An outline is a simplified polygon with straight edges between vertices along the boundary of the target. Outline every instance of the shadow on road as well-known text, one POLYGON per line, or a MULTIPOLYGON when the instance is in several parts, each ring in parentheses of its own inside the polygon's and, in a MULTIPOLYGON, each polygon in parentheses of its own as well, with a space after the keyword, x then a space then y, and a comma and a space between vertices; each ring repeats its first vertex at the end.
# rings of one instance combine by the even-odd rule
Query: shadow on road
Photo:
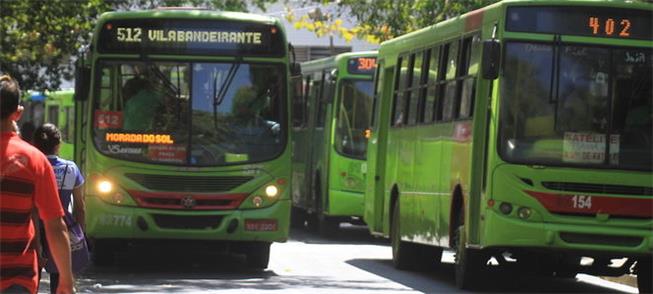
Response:
POLYGON ((303 227, 299 228, 293 227, 290 232, 290 239, 301 242, 311 244, 327 244, 350 245, 359 244, 382 245, 386 245, 390 243, 387 239, 375 237, 370 234, 368 228, 364 226, 351 225, 342 223, 340 228, 332 234, 328 236, 322 236, 312 229, 308 227, 303 227))
MULTIPOLYGON (((434 270, 422 272, 406 271, 395 270, 391 259, 351 259, 347 263, 418 291, 425 293, 473 293, 469 291, 457 289, 455 285, 454 268, 453 263, 440 263, 434 270)), ((629 293, 582 282, 575 279, 565 279, 534 276, 498 271, 488 272, 483 282, 485 284, 480 292, 509 293, 629 293)))

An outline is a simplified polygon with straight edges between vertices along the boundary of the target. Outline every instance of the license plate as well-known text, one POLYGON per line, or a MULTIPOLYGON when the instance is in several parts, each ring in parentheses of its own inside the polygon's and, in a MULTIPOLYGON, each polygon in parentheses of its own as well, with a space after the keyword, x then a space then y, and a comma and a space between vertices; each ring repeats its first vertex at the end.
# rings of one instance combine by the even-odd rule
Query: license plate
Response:
POLYGON ((278 227, 276 219, 246 219, 245 222, 245 230, 248 231, 277 231, 278 227))

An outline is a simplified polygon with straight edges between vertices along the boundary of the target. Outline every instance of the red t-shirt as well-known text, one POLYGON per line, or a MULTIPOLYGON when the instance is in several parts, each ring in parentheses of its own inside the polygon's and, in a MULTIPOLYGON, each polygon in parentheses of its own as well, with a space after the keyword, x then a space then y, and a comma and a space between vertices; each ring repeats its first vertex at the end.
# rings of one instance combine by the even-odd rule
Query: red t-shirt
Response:
POLYGON ((38 209, 39 215, 42 220, 47 221, 64 215, 59 199, 55 176, 52 168, 45 155, 31 145, 19 138, 15 132, 2 132, 0 143, 0 292, 15 283, 24 286, 35 294, 38 282, 36 251, 29 246, 35 235, 35 227, 31 216, 35 206, 38 209))

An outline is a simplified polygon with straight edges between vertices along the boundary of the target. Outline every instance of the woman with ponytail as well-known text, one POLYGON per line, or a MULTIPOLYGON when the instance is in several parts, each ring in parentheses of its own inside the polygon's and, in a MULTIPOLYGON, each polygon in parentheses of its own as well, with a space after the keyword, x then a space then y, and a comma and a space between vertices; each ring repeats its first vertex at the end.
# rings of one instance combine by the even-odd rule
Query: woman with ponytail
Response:
MULTIPOLYGON (((49 122, 41 126, 34 131, 33 140, 33 145, 46 155, 48 160, 53 167, 59 191, 59 198, 65 214, 64 221, 68 227, 71 240, 71 245, 72 249, 71 253, 73 272, 77 273, 88 264, 88 251, 83 233, 85 226, 85 211, 83 190, 84 178, 77 165, 72 161, 63 159, 58 157, 59 149, 61 145, 61 133, 57 127, 49 122), (82 260, 76 260, 80 253, 76 253, 80 246, 83 246, 82 260)), ((45 250, 44 255, 48 260, 45 265, 46 271, 50 272, 50 284, 51 292, 55 293, 59 278, 58 270, 49 257, 49 253, 45 250)), ((43 248, 47 248, 46 243, 48 241, 43 239, 43 248)))

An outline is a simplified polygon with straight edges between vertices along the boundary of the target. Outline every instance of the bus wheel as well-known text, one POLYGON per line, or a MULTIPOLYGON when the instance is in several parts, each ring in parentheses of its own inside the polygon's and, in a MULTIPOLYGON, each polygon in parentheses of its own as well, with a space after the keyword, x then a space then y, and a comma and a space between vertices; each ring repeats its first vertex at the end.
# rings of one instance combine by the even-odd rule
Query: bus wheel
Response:
POLYGON ((652 281, 653 277, 652 266, 653 268, 652 258, 642 258, 637 261, 637 282, 639 293, 653 293, 653 283, 652 281))
POLYGON ((271 243, 267 242, 249 242, 244 244, 244 252, 246 256, 246 264, 248 268, 262 270, 268 267, 269 260, 270 254, 270 249, 271 243))
POLYGON ((393 208, 392 220, 390 230, 393 262, 396 268, 403 270, 422 270, 431 269, 439 263, 442 255, 442 249, 435 247, 419 244, 403 241, 401 240, 400 225, 400 209, 398 201, 393 208))
POLYGON ((93 244, 91 257, 94 265, 99 266, 108 266, 113 265, 114 261, 114 248, 109 241, 101 240, 94 240, 93 244))
POLYGON ((455 280, 457 288, 471 290, 480 288, 482 282, 480 278, 483 273, 482 268, 486 265, 482 263, 482 254, 475 250, 466 248, 466 238, 464 228, 461 220, 460 224, 461 224, 455 232, 454 240, 455 252, 455 280))

